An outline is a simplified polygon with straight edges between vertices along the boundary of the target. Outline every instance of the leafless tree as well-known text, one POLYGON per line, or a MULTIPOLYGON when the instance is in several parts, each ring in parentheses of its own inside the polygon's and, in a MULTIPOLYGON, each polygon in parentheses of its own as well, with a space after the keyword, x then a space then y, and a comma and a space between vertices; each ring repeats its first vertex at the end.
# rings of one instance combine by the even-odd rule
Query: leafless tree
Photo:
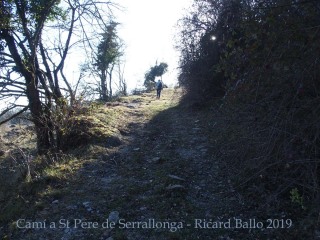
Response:
MULTIPOLYGON (((10 102, 0 115, 19 107, 17 114, 29 110, 36 130, 37 140, 37 149, 40 154, 44 153, 51 149, 59 149, 62 142, 62 131, 56 122, 58 119, 54 117, 54 111, 63 112, 75 101, 75 88, 65 74, 65 67, 66 61, 70 54, 71 49, 83 49, 85 53, 90 54, 90 48, 95 39, 96 33, 105 28, 106 24, 112 13, 112 9, 117 6, 110 2, 104 2, 92 0, 50 0, 46 1, 22 0, 9 1, 5 0, 0 2, 0 39, 1 43, 0 54, 0 100, 6 100, 10 102), (21 98, 25 99, 25 106, 18 103, 21 98)), ((14 116, 2 121, 4 123, 14 116)))

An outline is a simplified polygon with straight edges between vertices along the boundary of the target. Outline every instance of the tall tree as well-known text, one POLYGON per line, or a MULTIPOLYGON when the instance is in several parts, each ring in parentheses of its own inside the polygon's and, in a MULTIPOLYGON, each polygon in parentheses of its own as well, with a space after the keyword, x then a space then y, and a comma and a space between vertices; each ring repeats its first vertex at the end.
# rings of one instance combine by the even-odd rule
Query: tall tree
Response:
POLYGON ((112 76, 113 70, 118 58, 122 55, 121 48, 121 42, 117 34, 116 27, 120 23, 112 22, 108 24, 108 25, 102 35, 102 39, 97 48, 97 52, 95 58, 94 66, 96 67, 100 81, 100 97, 102 101, 107 101, 109 97, 112 97, 112 76), (108 79, 110 84, 107 83, 108 79), (108 85, 109 85, 109 89, 108 90, 108 85))
POLYGON ((157 77, 161 77, 162 80, 162 76, 168 71, 168 64, 164 62, 162 62, 158 65, 157 61, 154 67, 153 65, 145 74, 145 78, 144 85, 147 89, 147 90, 151 90, 154 86, 155 82, 155 78, 157 77))
MULTIPOLYGON (((36 131, 38 152, 42 154, 53 148, 61 148, 63 133, 61 127, 57 121, 66 116, 55 117, 55 112, 64 112, 68 104, 65 97, 64 85, 72 93, 70 84, 64 76, 63 72, 66 59, 71 47, 77 44, 87 45, 90 35, 87 29, 86 21, 96 24, 96 26, 105 25, 102 16, 106 15, 99 6, 102 3, 91 0, 82 1, 70 0, 61 1, 57 0, 3 0, 0 4, 0 38, 2 47, 0 52, 2 68, 0 74, 0 100, 7 99, 13 101, 2 113, 19 106, 13 102, 18 98, 26 96, 27 104, 20 112, 30 110, 36 131), (72 38, 77 30, 82 33, 77 36, 84 36, 83 40, 72 38)), ((105 3, 108 7, 110 2, 105 3)))

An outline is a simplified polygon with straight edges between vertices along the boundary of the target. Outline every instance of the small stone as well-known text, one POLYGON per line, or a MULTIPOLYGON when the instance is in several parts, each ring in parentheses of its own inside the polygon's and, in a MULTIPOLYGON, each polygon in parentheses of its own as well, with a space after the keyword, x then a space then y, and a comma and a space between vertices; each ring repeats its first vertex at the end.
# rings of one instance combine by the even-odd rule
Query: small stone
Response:
POLYGON ((71 206, 67 206, 66 209, 69 210, 76 210, 77 208, 77 206, 73 205, 69 205, 71 206))
POLYGON ((147 207, 142 207, 141 206, 140 211, 144 211, 147 210, 147 207))
POLYGON ((185 187, 181 185, 170 185, 165 189, 170 190, 185 190, 185 187))
POLYGON ((108 219, 111 223, 112 222, 117 223, 119 220, 119 212, 118 211, 114 211, 110 213, 108 219))
POLYGON ((160 158, 162 157, 155 157, 147 161, 150 163, 160 163, 162 159, 160 158))
POLYGON ((91 204, 91 202, 83 202, 83 206, 86 208, 89 208, 91 204))
POLYGON ((46 210, 41 210, 43 211, 39 212, 39 215, 44 216, 48 215, 50 213, 46 210))
MULTIPOLYGON (((201 151, 202 149, 206 149, 206 146, 202 145, 198 145, 197 147, 196 145, 196 149, 201 151)), ((200 139, 196 140, 199 141, 199 140, 200 139)))
POLYGON ((93 209, 91 205, 91 202, 84 202, 83 205, 86 209, 88 212, 93 212, 93 209))
POLYGON ((169 177, 176 180, 184 181, 186 180, 182 178, 175 175, 173 175, 169 174, 168 177, 169 177))

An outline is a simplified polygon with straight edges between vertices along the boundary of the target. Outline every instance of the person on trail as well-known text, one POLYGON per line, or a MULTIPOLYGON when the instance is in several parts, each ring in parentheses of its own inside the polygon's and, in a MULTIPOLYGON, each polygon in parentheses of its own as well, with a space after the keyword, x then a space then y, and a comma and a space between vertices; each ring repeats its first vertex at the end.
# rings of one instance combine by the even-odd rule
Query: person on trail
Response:
POLYGON ((155 87, 157 92, 157 98, 160 99, 161 90, 163 89, 163 85, 160 79, 156 82, 156 83, 155 87))

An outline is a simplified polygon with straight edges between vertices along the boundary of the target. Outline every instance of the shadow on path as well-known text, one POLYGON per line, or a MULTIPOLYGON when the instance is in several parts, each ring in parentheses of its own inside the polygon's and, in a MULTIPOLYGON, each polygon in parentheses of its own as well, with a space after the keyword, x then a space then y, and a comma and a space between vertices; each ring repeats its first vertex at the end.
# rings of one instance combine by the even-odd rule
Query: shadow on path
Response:
POLYGON ((228 236, 237 236, 238 230, 228 228, 228 220, 236 216, 236 208, 239 212, 241 200, 220 170, 219 163, 213 154, 210 137, 206 131, 206 118, 202 113, 190 111, 173 103, 176 96, 172 95, 161 100, 152 100, 130 106, 130 122, 123 128, 119 130, 121 144, 107 149, 103 145, 95 146, 95 153, 87 153, 91 151, 90 146, 83 152, 84 156, 91 156, 62 187, 60 194, 49 200, 48 207, 41 208, 36 214, 33 221, 43 222, 46 218, 46 226, 42 228, 18 229, 13 235, 14 239, 131 239, 135 240, 166 239, 232 239, 228 236), (147 112, 158 105, 165 105, 164 110, 153 116, 147 112), (116 226, 110 225, 110 220, 121 221, 116 226), (54 226, 50 228, 52 221, 54 226))

